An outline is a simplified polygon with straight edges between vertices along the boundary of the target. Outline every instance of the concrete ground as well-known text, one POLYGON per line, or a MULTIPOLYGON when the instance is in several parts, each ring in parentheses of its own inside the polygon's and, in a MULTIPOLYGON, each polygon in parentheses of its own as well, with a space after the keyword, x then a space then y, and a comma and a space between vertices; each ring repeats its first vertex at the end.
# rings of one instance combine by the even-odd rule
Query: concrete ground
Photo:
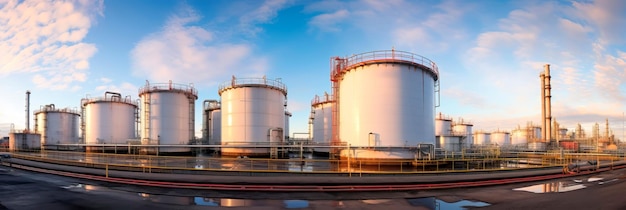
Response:
POLYGON ((381 209, 460 209, 459 204, 463 202, 482 202, 490 204, 483 209, 626 209, 626 199, 622 198, 626 183, 626 169, 605 172, 600 174, 581 176, 567 179, 486 187, 420 191, 396 192, 332 193, 281 193, 235 192, 200 190, 170 189, 132 186, 91 181, 31 172, 0 166, 0 209, 43 209, 48 210, 65 209, 216 209, 228 207, 228 209, 381 209), (583 186, 585 188, 567 192, 532 193, 513 189, 547 183, 554 183, 537 187, 538 190, 564 190, 573 186, 583 186))

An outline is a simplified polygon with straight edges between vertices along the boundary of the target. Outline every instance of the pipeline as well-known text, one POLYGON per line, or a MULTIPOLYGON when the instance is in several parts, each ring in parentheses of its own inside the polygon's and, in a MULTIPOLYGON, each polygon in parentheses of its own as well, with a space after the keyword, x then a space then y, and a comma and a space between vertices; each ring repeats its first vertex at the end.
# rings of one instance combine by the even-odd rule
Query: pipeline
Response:
POLYGON ((84 174, 46 169, 12 163, 3 163, 4 165, 20 169, 37 172, 90 180, 132 185, 169 188, 188 189, 215 190, 244 191, 285 192, 351 192, 398 191, 421 190, 446 189, 470 187, 477 187, 508 184, 556 179, 571 177, 603 172, 611 170, 626 168, 626 165, 614 166, 602 168, 596 170, 583 172, 575 174, 569 173, 546 175, 516 178, 454 182, 448 183, 416 184, 355 185, 267 185, 245 184, 226 184, 204 183, 190 183, 159 181, 154 181, 124 178, 109 177, 108 174, 103 176, 84 174))

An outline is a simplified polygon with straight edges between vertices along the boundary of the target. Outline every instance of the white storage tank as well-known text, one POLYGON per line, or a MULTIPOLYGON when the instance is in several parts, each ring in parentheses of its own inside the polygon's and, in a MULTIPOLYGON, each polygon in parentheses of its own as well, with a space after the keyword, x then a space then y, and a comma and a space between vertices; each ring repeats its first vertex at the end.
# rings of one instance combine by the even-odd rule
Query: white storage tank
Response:
POLYGON ((284 139, 287 140, 291 137, 289 137, 290 133, 290 125, 289 127, 290 122, 290 118, 292 115, 292 113, 288 111, 285 111, 285 115, 284 134, 284 139))
POLYGON ((140 129, 141 133, 141 141, 143 145, 174 145, 169 147, 166 146, 158 148, 158 150, 151 150, 156 148, 151 148, 148 152, 171 153, 183 153, 190 152, 190 148, 183 145, 189 145, 195 134, 194 118, 195 108, 195 101, 197 98, 197 90, 191 85, 176 84, 169 80, 169 83, 161 83, 151 84, 147 82, 145 86, 139 89, 139 94, 141 101, 141 111, 140 115, 141 123, 140 129))
POLYGON ((443 151, 450 152, 460 152, 464 147, 464 146, 461 140, 463 136, 439 136, 437 137, 436 148, 442 149, 443 151))
POLYGON ((56 146, 47 146, 45 145, 66 144, 75 144, 79 143, 79 119, 80 115, 78 110, 69 108, 57 109, 54 104, 53 104, 43 106, 34 112, 35 118, 35 132, 41 134, 41 145, 45 148, 59 148, 56 146))
POLYGON ((311 102, 311 106, 312 134, 312 142, 317 145, 321 146, 323 147, 315 148, 314 149, 315 152, 327 153, 330 152, 330 149, 323 146, 330 146, 332 139, 332 128, 333 130, 332 121, 332 113, 335 102, 333 96, 326 93, 321 97, 316 95, 311 102))
POLYGON ((491 133, 490 138, 491 144, 502 147, 505 146, 509 146, 511 143, 510 133, 509 132, 501 131, 496 131, 491 133))
POLYGON ((331 77, 333 84, 333 93, 337 102, 338 130, 339 141, 345 142, 354 147, 375 147, 371 149, 353 149, 363 151, 349 152, 345 150, 340 153, 341 158, 386 159, 415 159, 415 152, 411 151, 406 147, 414 147, 420 144, 430 144, 435 145, 435 93, 438 86, 438 70, 435 63, 424 57, 407 52, 392 50, 388 51, 377 51, 354 55, 346 58, 332 58, 331 77), (376 147, 396 148, 395 153, 379 151, 376 147), (372 134, 376 136, 375 144, 371 144, 372 134))
POLYGON ((312 100, 311 104, 313 124, 313 135, 312 141, 318 144, 330 144, 332 137, 332 109, 335 104, 333 99, 331 95, 325 94, 323 97, 317 96, 312 100))
POLYGON ((239 79, 233 77, 231 81, 226 82, 220 85, 218 93, 221 97, 222 131, 222 146, 240 146, 239 148, 227 147, 222 147, 222 155, 231 156, 271 156, 270 151, 270 147, 279 145, 284 143, 286 99, 287 95, 287 90, 285 85, 278 79, 274 80, 265 78, 239 79))
POLYGON ((11 131, 9 134, 9 150, 12 151, 37 150, 41 149, 41 135, 37 133, 22 132, 16 131, 11 131))
MULTIPOLYGON (((207 141, 206 143, 210 145, 221 145, 221 104, 216 100, 205 100, 203 106, 204 111, 203 115, 204 119, 203 126, 203 138, 207 141)), ((215 150, 219 150, 217 147, 215 150)))
POLYGON ((518 126, 518 128, 512 131, 511 134, 511 145, 516 146, 523 146, 527 145, 528 141, 531 135, 532 129, 530 130, 527 128, 519 128, 518 126))
POLYGON ((465 122, 461 119, 458 123, 454 123, 453 127, 452 127, 454 135, 463 137, 462 143, 462 147, 465 148, 470 148, 474 141, 473 140, 473 131, 472 133, 473 124, 469 123, 470 122, 465 122))
MULTIPOLYGON (((137 126, 139 119, 138 106, 137 102, 132 100, 130 96, 122 97, 121 94, 113 92, 105 92, 104 97, 98 97, 92 98, 86 97, 81 100, 81 105, 83 112, 84 128, 83 132, 85 144, 127 144, 129 140, 137 139, 137 126)), ((87 150, 97 149, 88 147, 87 150)))
POLYGON ((478 145, 483 146, 491 144, 490 136, 491 134, 487 132, 479 131, 478 131, 474 133, 473 137, 474 143, 474 145, 478 145))
POLYGON ((452 135, 452 119, 444 116, 440 113, 439 114, 435 120, 435 136, 448 136, 452 135))

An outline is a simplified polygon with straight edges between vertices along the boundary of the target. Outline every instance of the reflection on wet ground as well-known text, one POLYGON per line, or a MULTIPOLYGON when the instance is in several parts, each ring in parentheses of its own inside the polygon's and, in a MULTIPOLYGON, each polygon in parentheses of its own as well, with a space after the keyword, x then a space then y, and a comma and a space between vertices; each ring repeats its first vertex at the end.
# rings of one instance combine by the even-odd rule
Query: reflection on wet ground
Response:
POLYGON ((491 205, 488 203, 478 201, 462 200, 455 202, 448 202, 438 199, 434 197, 428 197, 426 198, 419 198, 407 199, 411 206, 420 207, 431 210, 438 209, 466 209, 469 207, 483 207, 491 205))
POLYGON ((567 182, 557 181, 559 182, 552 182, 548 183, 540 184, 514 189, 514 190, 519 191, 525 191, 535 193, 546 193, 561 192, 565 192, 577 190, 581 189, 586 188, 586 186, 582 184, 578 184, 567 182))
POLYGON ((310 200, 304 199, 289 199, 289 195, 284 199, 252 199, 230 198, 214 197, 166 195, 141 192, 133 192, 95 185, 79 183, 72 183, 74 184, 60 186, 60 187, 71 191, 96 194, 106 192, 120 194, 124 194, 128 196, 136 196, 138 199, 153 203, 180 206, 198 206, 246 208, 251 207, 265 207, 273 209, 279 209, 283 208, 288 209, 329 208, 345 208, 368 209, 380 209, 390 207, 412 208, 421 207, 420 209, 465 209, 471 207, 478 207, 489 206, 490 204, 478 201, 462 200, 454 202, 447 202, 434 197, 412 198, 402 198, 368 199, 339 199, 335 200, 329 199, 310 200))

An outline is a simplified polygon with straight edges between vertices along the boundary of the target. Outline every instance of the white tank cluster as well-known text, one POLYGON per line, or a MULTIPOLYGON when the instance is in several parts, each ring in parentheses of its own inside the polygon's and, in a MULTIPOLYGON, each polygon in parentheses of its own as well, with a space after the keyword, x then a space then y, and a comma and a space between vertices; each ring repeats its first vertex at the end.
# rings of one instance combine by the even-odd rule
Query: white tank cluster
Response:
MULTIPOLYGON (((329 146, 332 140, 333 127, 332 126, 333 107, 335 106, 335 102, 333 96, 326 93, 322 96, 315 96, 311 103, 311 115, 310 117, 312 129, 312 133, 310 134, 312 141, 315 145, 325 146, 329 146)), ((321 147, 313 149, 317 152, 321 152, 323 153, 330 152, 328 148, 321 147)))
POLYGON ((441 113, 439 113, 435 120, 436 147, 446 152, 458 152, 464 149, 469 149, 473 144, 474 138, 472 134, 473 125, 472 123, 461 118, 455 121, 452 117, 446 116, 441 113))
POLYGON ((190 152, 190 148, 182 145, 189 145, 194 138, 195 134, 195 122, 194 118, 195 110, 195 100, 198 98, 196 89, 191 85, 176 84, 169 80, 169 83, 161 83, 151 84, 147 81, 145 86, 139 89, 139 96, 141 100, 141 112, 140 116, 141 122, 141 143, 144 145, 178 145, 178 147, 173 146, 160 148, 156 151, 151 151, 162 153, 179 153, 190 152))
POLYGON ((331 59, 331 78, 336 105, 333 111, 337 116, 335 124, 339 127, 334 130, 333 143, 345 142, 352 147, 358 147, 363 149, 345 149, 341 151, 340 158, 371 159, 414 159, 416 154, 406 147, 416 147, 420 144, 435 144, 435 94, 438 88, 438 69, 435 63, 424 57, 408 52, 390 50, 388 51, 374 51, 342 58, 336 57, 331 59))
POLYGON ((65 108, 60 109, 56 108, 54 104, 43 105, 39 110, 35 110, 34 114, 35 116, 35 132, 41 134, 41 146, 46 149, 46 145, 63 144, 75 144, 79 143, 79 119, 80 115, 78 110, 75 109, 65 108))
POLYGON ((237 78, 233 77, 231 80, 220 85, 218 92, 221 97, 221 135, 222 155, 231 156, 271 156, 274 152, 270 147, 273 145, 280 145, 284 143, 286 128, 286 121, 287 89, 280 79, 254 78, 237 78), (238 146, 236 149, 232 146, 238 146))
MULTIPOLYGON (((122 97, 120 93, 110 92, 105 92, 104 97, 86 97, 81 100, 82 116, 82 128, 85 144, 127 144, 128 142, 137 138, 137 125, 139 122, 138 102, 132 100, 131 96, 122 97)), ((88 150, 96 148, 87 147, 88 150)))

